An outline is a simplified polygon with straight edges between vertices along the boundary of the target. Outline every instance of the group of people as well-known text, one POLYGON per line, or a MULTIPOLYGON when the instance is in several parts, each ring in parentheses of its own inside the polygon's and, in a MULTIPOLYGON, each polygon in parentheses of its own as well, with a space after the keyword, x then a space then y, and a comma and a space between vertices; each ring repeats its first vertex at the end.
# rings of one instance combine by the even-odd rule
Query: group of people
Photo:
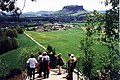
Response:
POLYGON ((42 77, 42 71, 44 73, 43 78, 49 78, 49 72, 50 68, 49 65, 50 61, 50 57, 48 56, 46 52, 41 53, 40 51, 39 54, 38 59, 37 61, 35 57, 34 59, 34 55, 32 53, 31 56, 27 61, 27 73, 31 80, 32 78, 32 74, 33 76, 33 80, 35 79, 35 71, 36 67, 37 67, 39 71, 37 72, 39 72, 39 76, 37 77, 42 77))
MULTIPOLYGON (((46 53, 48 52, 42 52, 44 53, 39 52, 38 60, 35 58, 33 54, 32 53, 30 57, 27 61, 27 73, 31 80, 33 75, 33 80, 35 79, 35 70, 37 66, 39 75, 38 77, 43 77, 45 80, 45 78, 49 78, 50 68, 50 56, 46 53), (42 74, 43 72, 43 76, 42 74)), ((72 74, 74 69, 76 65, 76 61, 77 61, 73 54, 68 54, 69 58, 68 62, 67 63, 67 69, 68 75, 66 77, 67 80, 73 80, 73 74, 72 74)), ((61 75, 62 74, 61 71, 62 67, 64 64, 64 62, 61 54, 58 54, 56 63, 58 67, 58 74, 56 75, 61 75)))

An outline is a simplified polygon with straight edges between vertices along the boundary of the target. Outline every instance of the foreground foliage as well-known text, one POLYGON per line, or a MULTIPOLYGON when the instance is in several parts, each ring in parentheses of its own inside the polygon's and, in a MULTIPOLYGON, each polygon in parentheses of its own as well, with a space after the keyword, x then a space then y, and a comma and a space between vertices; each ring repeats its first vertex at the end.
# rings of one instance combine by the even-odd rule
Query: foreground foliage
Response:
MULTIPOLYGON (((90 40, 86 40, 83 38, 81 45, 86 45, 81 47, 81 50, 83 50, 84 56, 79 60, 81 61, 83 65, 81 65, 82 69, 82 71, 86 77, 87 75, 87 77, 92 80, 96 79, 103 80, 103 79, 108 80, 119 80, 120 78, 119 69, 120 71, 120 66, 119 49, 119 26, 119 19, 118 15, 119 11, 118 0, 106 0, 106 5, 111 4, 113 8, 107 11, 106 10, 106 14, 100 14, 99 12, 95 11, 90 14, 87 15, 87 19, 86 20, 88 25, 86 29, 86 39, 88 39, 90 40), (94 36, 97 35, 99 36, 97 40, 100 42, 98 43, 100 43, 108 48, 108 53, 96 55, 95 52, 91 51, 89 52, 89 49, 92 50, 91 46, 94 44, 90 42, 92 41, 89 38, 96 37, 94 36), (99 65, 94 62, 94 55, 101 57, 96 60, 100 63, 99 65), (99 66, 101 67, 97 67, 97 70, 95 65, 99 66), (87 50, 89 53, 86 56, 87 50), (95 54, 93 55, 92 53, 91 55, 91 52, 95 54), (86 46, 89 45, 90 43, 90 46, 86 46)), ((95 41, 96 40, 92 40, 93 41, 95 41)))

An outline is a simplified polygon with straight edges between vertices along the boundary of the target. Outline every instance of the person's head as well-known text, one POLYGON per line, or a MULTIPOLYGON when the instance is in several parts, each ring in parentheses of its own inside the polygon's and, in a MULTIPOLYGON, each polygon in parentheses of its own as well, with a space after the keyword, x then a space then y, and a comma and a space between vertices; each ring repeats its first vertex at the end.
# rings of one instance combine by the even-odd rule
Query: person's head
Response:
POLYGON ((31 54, 31 58, 34 58, 34 56, 35 55, 31 54))
POLYGON ((70 60, 73 64, 74 61, 75 63, 77 59, 75 58, 74 54, 71 54, 70 59, 70 60))
POLYGON ((62 56, 60 52, 58 55, 58 59, 59 58, 62 56))
POLYGON ((68 56, 70 57, 71 55, 69 52, 68 56))
POLYGON ((45 53, 44 51, 42 55, 44 56, 47 55, 46 51, 45 53))
POLYGON ((74 56, 74 54, 71 54, 71 58, 75 57, 74 56))
POLYGON ((43 53, 39 52, 39 56, 40 55, 43 53))
POLYGON ((50 55, 53 55, 53 52, 50 52, 50 55))

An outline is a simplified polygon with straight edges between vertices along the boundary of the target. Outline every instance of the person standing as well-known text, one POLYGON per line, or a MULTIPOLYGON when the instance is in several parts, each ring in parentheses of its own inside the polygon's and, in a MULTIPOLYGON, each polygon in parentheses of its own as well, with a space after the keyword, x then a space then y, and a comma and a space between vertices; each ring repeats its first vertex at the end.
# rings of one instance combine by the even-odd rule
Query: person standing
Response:
MULTIPOLYGON (((68 60, 66 64, 67 64, 67 73, 69 72, 70 62, 70 58, 71 54, 68 54, 68 60)), ((69 74, 68 73, 66 77, 67 79, 69 75, 69 74)))
POLYGON ((38 64, 39 72, 39 76, 37 77, 42 77, 42 70, 43 72, 42 68, 43 70, 42 66, 43 68, 42 63, 42 57, 43 57, 41 52, 39 52, 38 60, 39 66, 38 64))
POLYGON ((32 74, 33 76, 33 80, 34 80, 35 76, 35 69, 37 64, 37 60, 35 59, 33 54, 31 54, 31 57, 27 60, 27 64, 29 64, 30 70, 30 79, 32 79, 32 74))
POLYGON ((74 69, 76 66, 77 60, 74 55, 75 54, 71 54, 70 58, 70 62, 69 67, 68 76, 67 80, 73 80, 73 73, 74 69))
POLYGON ((47 78, 49 78, 49 73, 50 69, 49 65, 50 61, 50 57, 48 56, 46 52, 43 53, 42 61, 43 63, 42 62, 44 69, 43 67, 44 76, 43 74, 45 80, 46 77, 47 78))
POLYGON ((57 59, 58 70, 58 74, 56 75, 61 75, 61 71, 63 64, 64 66, 64 60, 63 62, 62 55, 60 54, 58 54, 57 59))

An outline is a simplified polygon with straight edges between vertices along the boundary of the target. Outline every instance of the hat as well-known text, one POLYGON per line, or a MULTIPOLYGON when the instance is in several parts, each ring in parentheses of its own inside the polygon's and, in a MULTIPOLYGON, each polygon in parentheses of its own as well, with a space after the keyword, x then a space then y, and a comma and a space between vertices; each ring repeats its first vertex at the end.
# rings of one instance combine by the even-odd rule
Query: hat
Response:
POLYGON ((53 52, 50 52, 50 54, 53 54, 53 52))
POLYGON ((74 57, 74 54, 71 54, 72 57, 74 57))
POLYGON ((44 52, 43 51, 43 55, 46 55, 48 53, 44 52))
POLYGON ((60 52, 58 55, 58 57, 61 57, 62 56, 60 52))
POLYGON ((46 52, 42 52, 46 54, 48 53, 46 52))

